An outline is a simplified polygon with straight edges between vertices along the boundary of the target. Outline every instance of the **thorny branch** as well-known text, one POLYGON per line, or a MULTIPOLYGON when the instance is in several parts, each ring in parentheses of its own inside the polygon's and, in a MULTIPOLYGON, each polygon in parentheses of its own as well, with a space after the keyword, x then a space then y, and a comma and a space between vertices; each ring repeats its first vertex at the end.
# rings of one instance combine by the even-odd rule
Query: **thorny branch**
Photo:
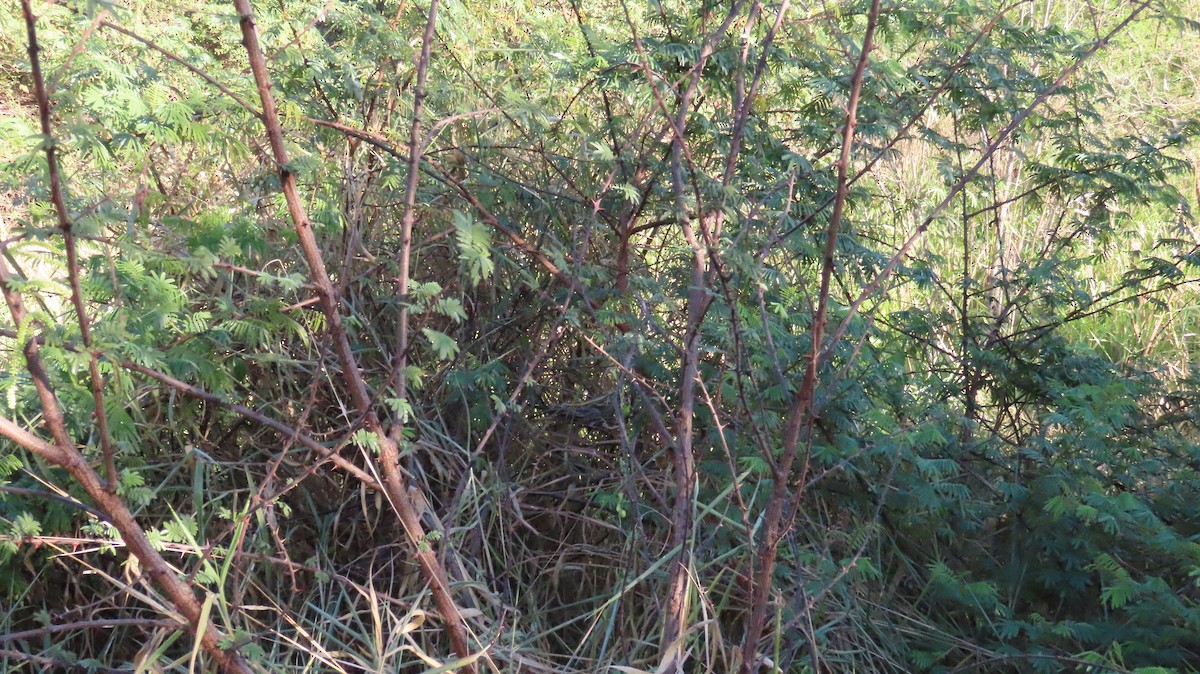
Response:
MULTIPOLYGON (((837 165, 838 179, 833 212, 827 229, 819 289, 811 325, 811 351, 803 380, 791 403, 781 441, 782 453, 777 464, 765 514, 760 552, 755 560, 751 587, 750 614, 742 647, 741 674, 749 674, 757 667, 759 643, 765 624, 769 593, 773 586, 773 575, 785 504, 796 498, 790 492, 792 467, 799 453, 799 444, 803 433, 811 428, 820 354, 826 325, 838 235, 848 192, 849 168, 852 155, 859 99, 869 60, 880 9, 881 0, 873 0, 868 13, 866 29, 857 64, 852 78, 845 125, 843 129, 841 153, 837 165)), ((807 470, 807 452, 801 470, 801 483, 807 470)))
MULTIPOLYGON (((453 598, 445 570, 430 545, 400 466, 398 438, 399 425, 393 427, 394 433, 388 433, 375 413, 371 395, 364 379, 343 323, 338 297, 327 272, 321 251, 300 198, 295 174, 289 166, 289 158, 265 61, 259 40, 250 0, 234 0, 243 36, 243 44, 247 53, 262 105, 262 118, 277 167, 288 210, 323 311, 339 362, 343 381, 357 410, 364 420, 364 426, 376 439, 386 495, 398 517, 444 621, 453 650, 460 659, 470 660, 472 652, 462 616, 453 598)), ((474 672, 472 659, 463 666, 463 671, 474 672)))
MULTIPOLYGON (((22 347, 26 366, 42 405, 44 421, 54 439, 51 445, 7 419, 0 419, 0 433, 17 444, 66 470, 108 517, 148 576, 167 596, 186 621, 193 635, 198 637, 201 647, 223 671, 232 674, 249 674, 253 671, 237 651, 223 647, 224 633, 209 621, 192 587, 181 578, 154 547, 126 504, 111 488, 115 475, 110 452, 104 458, 111 473, 108 485, 100 478, 70 436, 65 417, 41 359, 40 348, 36 340, 28 339, 22 347)), ((78 268, 71 228, 63 201, 50 132, 50 113, 39 64, 36 20, 30 0, 21 0, 27 30, 29 50, 43 131, 47 137, 52 197, 67 244, 69 272, 72 276, 72 293, 82 332, 86 335, 87 319, 79 292, 78 268)), ((4 296, 15 325, 23 325, 28 318, 21 295, 13 285, 15 280, 4 260, 0 258, 0 291, 4 296)), ((90 353, 93 378, 93 393, 98 395, 99 377, 94 353, 90 353)), ((103 416, 102 401, 98 401, 97 415, 103 416)))

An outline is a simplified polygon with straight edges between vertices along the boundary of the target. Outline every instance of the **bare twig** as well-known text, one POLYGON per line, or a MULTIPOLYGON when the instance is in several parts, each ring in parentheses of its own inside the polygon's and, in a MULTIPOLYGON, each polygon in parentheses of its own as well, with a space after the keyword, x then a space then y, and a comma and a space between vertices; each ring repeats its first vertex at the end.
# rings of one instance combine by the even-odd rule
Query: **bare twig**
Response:
MULTIPOLYGON (((342 377, 355 407, 364 419, 364 425, 377 442, 385 492, 398 517, 442 615, 453 650, 460 659, 469 659, 472 654, 463 619, 453 598, 444 568, 432 549, 400 467, 398 442, 386 431, 374 411, 371 397, 344 327, 336 293, 327 272, 320 248, 312 229, 298 191, 296 177, 290 166, 276 104, 259 39, 250 0, 234 0, 245 47, 263 108, 261 117, 266 130, 290 216, 328 324, 328 332, 340 365, 342 377)), ((464 666, 463 671, 474 672, 472 661, 464 666)))
POLYGON ((1059 77, 1027 106, 1015 115, 1008 125, 1003 128, 983 151, 974 165, 958 180, 941 201, 931 211, 890 259, 883 269, 868 283, 864 286, 849 308, 821 355, 820 360, 826 360, 843 337, 865 301, 879 291, 911 249, 945 208, 971 183, 998 148, 1013 134, 1030 115, 1044 103, 1093 55, 1105 46, 1151 4, 1149 0, 1140 4, 1102 38, 1095 42, 1060 73, 1059 77))
POLYGON ((407 400, 409 341, 409 289, 411 268, 412 232, 415 219, 417 190, 420 177, 420 166, 424 145, 420 140, 423 105, 426 94, 426 81, 436 23, 438 0, 430 0, 421 49, 417 58, 412 117, 409 145, 408 169, 401 229, 401 240, 398 264, 398 295, 401 303, 397 332, 397 349, 393 360, 396 373, 396 399, 407 400))
MULTIPOLYGON (((751 587, 750 614, 742 647, 740 674, 749 674, 757 668, 759 642, 764 628, 781 530, 780 526, 785 504, 797 498, 791 491, 791 471, 798 454, 801 435, 811 424, 821 348, 826 322, 838 235, 848 191, 849 167, 853 148, 859 98, 873 46, 874 34, 880 10, 880 0, 873 0, 869 10, 866 30, 851 85, 838 168, 838 180, 834 208, 827 231, 818 297, 811 324, 811 351, 803 381, 791 404, 782 438, 782 454, 777 464, 764 518, 763 538, 754 567, 751 587)), ((807 472, 807 452, 801 473, 807 472)))
POLYGON ((120 26, 108 20, 104 20, 101 25, 114 31, 127 36, 157 52, 170 60, 179 64, 202 79, 235 102, 241 107, 251 113, 256 117, 261 118, 262 113, 254 108, 237 94, 203 70, 193 65, 183 58, 164 48, 151 39, 142 36, 129 29, 120 26))
POLYGON ((13 650, 0 650, 0 659, 9 659, 25 661, 41 666, 43 671, 58 671, 107 674, 134 674, 136 670, 130 669, 105 667, 101 666, 79 664, 58 659, 35 655, 13 650))
MULTIPOLYGON (((1000 9, 979 32, 953 65, 949 69, 939 86, 926 98, 924 103, 902 128, 892 136, 891 140, 877 151, 851 178, 848 184, 852 186, 859 180, 868 175, 875 165, 884 158, 903 140, 908 137, 910 131, 926 114, 929 109, 945 92, 955 80, 960 70, 967 65, 975 49, 994 29, 999 22, 1010 10, 1027 2, 1029 0, 1015 0, 1014 2, 1000 9)), ((771 237, 757 256, 760 261, 764 259, 770 250, 781 241, 811 222, 833 204, 836 199, 835 195, 830 197, 793 225, 771 237)))
POLYGON ((100 375, 97 354, 93 351, 89 317, 82 297, 77 246, 72 223, 65 202, 59 168, 57 147, 53 135, 50 105, 47 90, 41 70, 35 24, 36 20, 30 5, 27 0, 22 4, 25 11, 31 69, 48 172, 50 195, 64 243, 71 298, 78 322, 83 346, 89 357, 89 376, 94 405, 94 416, 105 465, 105 474, 109 491, 115 491, 118 479, 115 463, 115 453, 108 426, 103 393, 103 381, 100 375))
POLYGON ((271 429, 313 451, 370 487, 381 488, 375 477, 357 466, 339 454, 299 430, 239 404, 231 403, 216 395, 197 387, 147 367, 125 360, 121 365, 125 369, 142 374, 168 386, 187 396, 225 407, 240 416, 271 429))
MULTIPOLYGON (((109 491, 70 438, 61 408, 46 375, 36 340, 30 339, 24 345, 26 365, 42 404, 43 418, 57 442, 49 443, 6 418, 0 417, 0 435, 68 472, 88 494, 117 530, 129 550, 138 560, 147 575, 168 597, 176 609, 188 622, 192 635, 201 634, 200 645, 224 672, 231 674, 250 674, 254 672, 236 651, 222 648, 223 632, 203 618, 204 612, 191 587, 186 584, 153 546, 123 500, 109 491)), ((21 324, 27 317, 21 298, 12 285, 12 279, 6 264, 0 259, 0 288, 16 323, 21 324)))
POLYGON ((672 546, 678 550, 677 556, 668 569, 667 601, 664 618, 664 634, 662 642, 666 667, 681 666, 686 650, 683 643, 688 609, 688 588, 691 560, 690 540, 693 527, 693 501, 695 489, 694 424, 700 345, 703 324, 712 300, 707 264, 711 256, 712 237, 705 235, 714 228, 703 221, 710 216, 702 211, 700 190, 693 189, 702 233, 697 237, 694 213, 688 206, 684 183, 684 158, 687 153, 685 131, 693 97, 697 91, 705 64, 743 6, 743 2, 734 2, 722 23, 704 42, 687 87, 679 96, 678 110, 672 122, 673 138, 671 149, 671 179, 680 226, 692 254, 691 276, 687 297, 687 315, 683 342, 679 397, 679 410, 675 423, 675 441, 672 445, 675 491, 672 512, 672 546))
MULTIPOLYGON (((71 438, 63 412, 47 375, 36 340, 28 339, 22 347, 26 366, 42 405, 44 421, 55 441, 52 445, 6 419, 0 421, 0 434, 19 445, 66 470, 109 518, 150 579, 166 594, 176 609, 187 621, 192 634, 197 636, 201 647, 223 671, 232 674, 249 674, 253 671, 235 650, 222 647, 224 633, 209 621, 191 586, 184 582, 153 546, 125 502, 112 491, 97 474, 71 438)), ((5 261, 0 258, 0 289, 16 326, 24 325, 28 317, 21 295, 13 286, 13 278, 5 261)), ((41 78, 37 55, 36 17, 33 12, 30 0, 21 0, 28 36, 30 58, 36 73, 34 85, 43 87, 41 103, 45 101, 44 84, 36 84, 41 78)), ((49 110, 46 106, 41 112, 44 132, 49 129, 49 110)), ((60 217, 66 217, 60 191, 55 207, 60 207, 60 217)), ((58 180, 55 168, 50 181, 58 180)), ((87 321, 80 311, 81 324, 87 321)), ((68 220, 65 233, 71 231, 68 220)))
POLYGON ((117 618, 113 619, 99 619, 62 624, 50 625, 46 627, 0 635, 0 643, 38 639, 51 635, 74 631, 105 629, 121 626, 131 626, 152 629, 184 629, 183 625, 174 621, 140 618, 117 618))

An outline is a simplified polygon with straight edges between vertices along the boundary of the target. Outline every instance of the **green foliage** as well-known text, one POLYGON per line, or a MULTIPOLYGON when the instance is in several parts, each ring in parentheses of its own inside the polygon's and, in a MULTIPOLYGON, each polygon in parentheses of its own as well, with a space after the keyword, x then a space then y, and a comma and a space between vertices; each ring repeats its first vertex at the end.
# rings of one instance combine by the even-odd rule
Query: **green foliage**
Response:
MULTIPOLYGON (((337 309, 381 424, 403 429, 402 472, 427 529, 416 546, 443 559, 484 659, 498 671, 657 671, 681 502, 686 513, 687 671, 736 671, 772 487, 788 484, 761 652, 785 672, 1200 672, 1200 394, 1196 168, 1200 163, 1196 0, 1156 1, 1060 84, 1059 76, 1141 3, 1098 1, 907 0, 884 3, 861 92, 822 342, 812 343, 849 96, 871 2, 791 3, 778 32, 771 29, 782 2, 543 2, 441 3, 418 131, 422 150, 406 297, 398 292, 415 76, 427 3, 254 3, 294 174, 337 295, 337 309), (812 352, 822 356, 793 474, 777 472, 812 352), (687 428, 696 475, 681 484, 673 451, 687 428), (1007 137, 1002 130, 1051 88, 1055 92, 1007 137), (677 108, 695 73, 696 90, 682 116, 677 108), (686 336, 698 340, 693 376, 686 336)), ((259 107, 229 4, 194 0, 177 5, 104 6, 106 20, 151 40, 162 50, 99 23, 95 2, 35 3, 43 68, 53 86, 53 138, 39 133, 20 15, 0 15, 0 187, 8 198, 0 239, 29 319, 0 318, 2 416, 44 438, 45 412, 22 349, 35 338, 72 437, 101 476, 106 470, 90 375, 46 174, 46 144, 58 149, 117 473, 114 493, 131 508, 153 546, 207 597, 229 644, 268 671, 441 671, 453 659, 388 497, 312 451, 316 441, 370 475, 381 475, 379 439, 342 383, 331 319, 321 309, 266 147, 259 107), (204 390, 200 398, 139 367, 204 390)), ((0 633, 122 617, 177 620, 84 491, 49 461, 6 441, 0 448, 0 605, 0 633)), ((192 652, 188 637, 130 623, 106 631, 72 628, 0 649, 0 670, 32 672, 40 657, 87 666, 186 671, 192 652)))

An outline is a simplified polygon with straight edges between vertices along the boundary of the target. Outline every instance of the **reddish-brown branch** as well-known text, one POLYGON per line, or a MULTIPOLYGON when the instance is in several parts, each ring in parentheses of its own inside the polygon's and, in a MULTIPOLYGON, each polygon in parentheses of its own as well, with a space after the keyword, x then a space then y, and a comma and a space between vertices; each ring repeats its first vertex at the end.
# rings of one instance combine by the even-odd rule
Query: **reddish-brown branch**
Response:
POLYGON ((56 465, 63 465, 66 461, 65 453, 56 445, 48 442, 22 428, 17 424, 6 418, 0 416, 0 436, 56 465))
POLYGON ((77 317, 83 346, 89 357, 89 375, 94 407, 94 416, 104 461, 108 490, 115 491, 118 478, 115 462, 115 453, 107 421, 103 390, 103 381, 100 375, 97 356, 92 347, 90 321, 82 298, 77 247, 72 223, 67 210, 59 171, 57 147, 53 137, 50 104, 44 79, 41 70, 35 20, 29 0, 22 0, 28 36, 28 50, 48 171, 50 195, 64 243, 71 299, 77 317))
MULTIPOLYGON (((366 429, 373 434, 377 442, 385 492, 400 521, 442 616, 453 650, 462 660, 471 657, 471 650, 463 619, 453 599, 444 568, 432 549, 409 493, 399 462, 399 447, 395 438, 385 431, 374 411, 371 397, 344 327, 336 293, 326 270, 321 251, 299 195, 296 178, 289 166, 289 160, 275 100, 260 43, 250 0, 234 0, 246 51, 262 105, 262 119, 279 173, 281 185, 291 219, 321 305, 340 366, 343 381, 358 412, 362 415, 366 429)), ((462 671, 474 672, 474 664, 465 664, 462 671)))
MULTIPOLYGON (((99 509, 106 514, 129 550, 138 560, 152 583, 161 589, 176 609, 186 620, 193 635, 201 634, 200 646, 226 674, 250 674, 254 672, 235 650, 222 648, 221 644, 225 637, 222 631, 205 618, 202 607, 191 586, 185 583, 152 545, 124 501, 109 490, 70 438, 62 410, 47 377, 36 339, 28 339, 23 346, 26 365, 42 404, 44 420, 56 442, 52 445, 7 419, 0 418, 0 435, 65 470, 88 494, 99 509)), ((0 288, 16 325, 22 325, 28 318, 22 299, 12 284, 13 279, 4 260, 0 256, 0 288)))
POLYGON ((398 265, 398 295, 401 301, 397 333, 397 343, 394 365, 396 373, 396 398, 407 400, 407 370, 409 346, 409 282, 412 247, 412 232, 415 219, 417 190, 420 177, 420 168, 423 146, 420 139, 423 105, 426 94, 425 86, 435 28, 438 0, 431 0, 420 50, 415 67, 416 73, 409 147, 408 167, 401 235, 401 243, 398 265))
MULTIPOLYGON (((813 405, 817 372, 846 333, 850 322, 867 299, 879 291, 915 242, 923 235, 933 221, 974 178, 998 147, 1092 55, 1107 44, 1150 4, 1144 1, 1105 36, 1096 42, 1064 70, 1051 86, 1017 114, 984 150, 976 163, 959 179, 940 203, 926 217, 884 267, 859 293, 826 344, 818 336, 818 330, 823 332, 827 318, 821 308, 813 320, 813 349, 803 382, 792 404, 783 436, 783 457, 780 462, 764 522, 765 538, 758 559, 751 602, 751 615, 743 648, 742 674, 750 672, 757 659, 757 644, 764 626, 767 599, 775 558, 775 550, 781 535, 778 524, 781 519, 785 502, 794 501, 796 495, 787 496, 791 478, 791 465, 797 453, 802 432, 810 427, 815 411, 813 405)), ((840 205, 844 205, 844 190, 868 169, 848 178, 846 172, 846 146, 843 142, 842 159, 839 163, 839 182, 829 229, 834 230, 841 218, 840 205)), ((827 242, 822 275, 822 290, 818 299, 823 303, 828 297, 826 282, 832 273, 830 252, 836 243, 832 235, 827 242)), ((871 9, 877 14, 877 1, 871 9)), ((853 105, 847 110, 853 115, 853 105)))
POLYGON ((129 361, 120 363, 123 368, 142 374, 168 386, 188 396, 224 407, 244 418, 275 431, 328 460, 366 485, 376 488, 380 488, 378 481, 369 473, 311 437, 294 428, 244 406, 226 401, 214 394, 165 374, 129 361))
MULTIPOLYGON (((747 121, 763 75, 766 69, 767 61, 771 46, 778 31, 782 25, 790 6, 790 0, 784 0, 776 14, 775 20, 769 29, 760 47, 760 55, 749 87, 746 91, 741 90, 742 78, 739 78, 739 97, 735 111, 729 151, 722 181, 722 185, 729 185, 732 179, 739 155, 747 121)), ((747 52, 743 50, 743 62, 747 52)))
MULTIPOLYGON (((45 370, 37 341, 29 338, 22 346, 26 366, 42 405, 43 419, 55 442, 50 444, 8 420, 0 420, 0 434, 37 455, 66 470, 108 517, 153 584, 160 588, 187 622, 193 635, 199 635, 200 646, 224 672, 232 674, 249 674, 253 671, 235 650, 222 648, 223 633, 207 619, 191 586, 184 582, 153 546, 127 506, 96 473, 71 438, 63 413, 45 370)), ((52 198, 60 218, 60 225, 68 242, 68 265, 73 276, 72 290, 82 329, 88 324, 78 291, 78 263, 74 256, 74 243, 60 188, 54 146, 50 134, 48 102, 37 56, 36 19, 29 0, 21 0, 29 41, 29 50, 39 102, 39 108, 49 161, 52 198)), ((13 286, 13 278, 4 259, 0 256, 0 289, 16 326, 24 325, 28 319, 21 295, 13 286)), ((98 380, 93 360, 94 382, 98 380)), ((105 459, 111 469, 111 456, 105 459)), ((103 414, 102 403, 97 412, 103 414)))
POLYGON ((1093 55, 1105 46, 1151 4, 1148 0, 1134 9, 1106 35, 1095 42, 1060 73, 1059 77, 1031 103, 1015 115, 1008 125, 1003 128, 983 151, 971 169, 957 181, 939 204, 935 206, 875 277, 865 285, 848 309, 821 355, 821 360, 825 360, 845 334, 850 323, 860 310, 865 301, 879 291, 911 249, 945 208, 972 182, 992 156, 1012 135, 1031 114, 1044 103, 1093 55))
MULTIPOLYGON (((693 452, 694 420, 702 327, 712 302, 710 277, 706 268, 710 259, 715 261, 716 253, 711 248, 715 243, 710 236, 720 209, 703 214, 697 219, 687 203, 684 180, 684 162, 693 167, 684 132, 686 127, 693 97, 697 93, 704 66, 745 3, 735 1, 721 24, 704 42, 687 86, 679 96, 679 106, 672 121, 673 137, 671 148, 671 180, 681 229, 692 253, 691 275, 688 292, 679 396, 679 410, 675 424, 675 439, 672 445, 673 476, 675 491, 672 512, 672 544, 676 557, 669 567, 663 641, 664 662, 682 665, 688 608, 688 588, 691 560, 690 542, 693 526, 693 503, 695 487, 695 458, 693 452), (697 220, 700 225, 700 236, 696 229, 697 220)), ((697 210, 701 210, 701 196, 693 175, 691 180, 697 210)))
MULTIPOLYGON (((892 136, 891 140, 877 151, 847 182, 851 186, 869 173, 875 165, 889 155, 896 145, 909 136, 909 132, 925 115, 929 109, 945 92, 955 80, 959 71, 968 63, 976 48, 992 31, 1007 12, 1016 7, 1025 4, 1025 0, 1017 0, 998 11, 992 18, 976 35, 972 42, 950 68, 939 86, 926 98, 924 103, 902 128, 892 136)), ((835 202, 836 195, 830 197, 793 225, 771 237, 761 250, 758 257, 760 261, 781 241, 810 223, 835 202)))
POLYGON ((261 118, 261 113, 250 105, 235 93, 203 70, 193 65, 181 57, 160 46, 155 42, 105 19, 101 25, 133 39, 141 43, 172 61, 176 62, 211 85, 230 98, 240 106, 254 115, 261 118))
MULTIPOLYGON (((852 79, 838 167, 838 179, 833 212, 827 230, 818 298, 811 325, 811 352, 803 381, 791 404, 782 439, 782 453, 776 468, 764 518, 763 535, 752 578, 749 619, 742 647, 740 674, 749 674, 757 669, 759 644, 765 624, 773 575, 785 504, 793 500, 791 472, 799 451, 801 434, 811 425, 820 354, 825 329, 838 235, 848 192, 849 168, 853 148, 858 104, 873 45, 874 34, 880 10, 881 0, 872 0, 863 43, 852 79)), ((807 470, 807 452, 799 481, 803 484, 803 475, 807 470)))
POLYGON ((72 63, 76 57, 83 52, 88 41, 96 30, 101 26, 109 14, 108 9, 103 9, 97 12, 90 25, 85 29, 67 57, 58 68, 56 73, 52 73, 46 87, 49 92, 57 91, 57 81, 68 72, 72 63))
MULTIPOLYGON (((560 282, 571 288, 577 287, 543 252, 519 234, 501 223, 461 182, 454 178, 452 173, 426 157, 422 162, 434 170, 436 176, 452 187, 476 210, 486 223, 501 233, 517 248, 532 258, 560 282)), ((261 119, 263 114, 211 75, 153 41, 109 21, 103 21, 101 25, 125 35, 143 44, 172 61, 181 65, 204 80, 254 116, 261 119)), ((411 162, 411 150, 407 153, 398 148, 396 143, 375 133, 339 122, 309 117, 306 122, 338 131, 349 137, 365 142, 407 164, 411 162)))
POLYGON ((389 140, 372 133, 342 123, 312 118, 308 118, 310 123, 339 131, 348 136, 368 143, 411 166, 425 164, 434 171, 435 177, 443 181, 457 192, 462 198, 466 200, 487 225, 501 233, 515 247, 530 257, 555 278, 555 280, 569 288, 576 288, 576 284, 543 252, 515 231, 503 224, 452 172, 428 157, 422 157, 420 161, 412 162, 411 154, 405 154, 389 140))

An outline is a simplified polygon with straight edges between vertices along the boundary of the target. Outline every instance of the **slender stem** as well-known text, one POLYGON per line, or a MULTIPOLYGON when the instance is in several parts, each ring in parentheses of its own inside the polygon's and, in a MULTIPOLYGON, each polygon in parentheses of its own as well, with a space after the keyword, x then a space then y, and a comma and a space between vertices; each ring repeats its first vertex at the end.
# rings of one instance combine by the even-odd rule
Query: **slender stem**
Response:
POLYGON ((38 639, 63 632, 112 628, 120 626, 132 626, 150 629, 183 629, 182 625, 174 621, 140 618, 117 618, 115 619, 97 619, 70 623, 50 625, 46 627, 0 635, 0 643, 38 639))
POLYGON ((36 655, 16 650, 0 649, 0 659, 9 659, 28 662, 43 667, 40 671, 79 672, 87 674, 135 674, 135 669, 115 668, 70 662, 64 660, 36 655))
MULTIPOLYGON (((445 628, 453 650, 460 659, 470 659, 471 651, 463 618, 452 596, 444 567, 432 549, 400 467, 398 442, 384 428, 374 410, 371 396, 350 343, 341 315, 338 296, 328 275, 322 254, 299 194, 295 173, 291 169, 278 112, 261 46, 250 0, 234 0, 245 47, 262 106, 261 118, 265 127, 290 217, 325 317, 340 367, 343 381, 366 429, 375 437, 386 496, 396 513, 418 563, 431 588, 432 595, 445 623, 445 628)), ((469 661, 460 671, 475 672, 474 664, 469 661)))
POLYGON ((381 488, 378 480, 369 473, 298 429, 278 421, 244 406, 226 401, 219 396, 147 367, 125 360, 121 365, 124 369, 139 373, 166 385, 187 396, 224 407, 244 418, 271 429, 313 451, 325 459, 330 461, 369 487, 381 488))
POLYGON ((89 375, 94 407, 94 416, 104 461, 108 489, 115 492, 118 476, 115 464, 115 452, 108 426, 103 390, 103 381, 100 374, 97 354, 92 346, 90 322, 82 296, 77 246, 72 223, 66 206, 58 160, 58 149, 53 136, 50 103, 38 55, 39 49, 36 33, 36 18, 32 12, 29 2, 25 0, 23 4, 28 36, 28 49, 49 178, 50 194, 65 247, 71 299, 78 321, 83 346, 89 357, 89 375))
MULTIPOLYGON (((697 219, 688 204, 684 176, 685 156, 691 157, 686 144, 685 131, 693 98, 698 90, 704 66, 744 5, 744 0, 733 4, 721 24, 704 42, 686 88, 678 94, 678 108, 672 120, 673 136, 671 148, 671 180, 680 226, 692 254, 690 280, 687 297, 687 316, 684 334, 679 394, 679 407, 672 446, 673 477, 675 490, 672 512, 671 547, 678 551, 668 570, 667 603, 664 618, 664 634, 662 642, 664 657, 682 667, 688 608, 688 589, 691 561, 690 541, 694 524, 692 511, 695 488, 694 423, 700 347, 703 323, 712 303, 711 284, 706 268, 711 255, 709 246, 713 243, 704 219, 716 217, 703 214, 699 217, 701 231, 699 237, 696 228, 697 219)), ((694 189, 697 211, 701 206, 699 189, 694 189)))
POLYGON ((397 336, 397 352, 394 360, 397 373, 396 398, 403 400, 407 398, 407 369, 409 350, 409 292, 412 243, 412 232, 415 220, 417 190, 420 177, 420 166, 423 150, 421 139, 421 118, 426 91, 427 73, 435 31, 438 0, 431 0, 422 41, 422 46, 417 59, 412 118, 409 145, 408 169, 402 225, 398 275, 398 293, 401 304, 397 336))
MULTIPOLYGON (((23 346, 26 366, 42 404, 43 418, 56 442, 49 443, 8 419, 0 417, 0 435, 66 471, 88 494, 117 530, 130 552, 140 563, 146 574, 167 596, 176 609, 187 620, 192 635, 201 634, 200 646, 226 674, 250 674, 254 672, 235 650, 222 648, 225 634, 204 617, 204 613, 192 587, 185 583, 154 547, 122 498, 110 491, 70 438, 63 413, 45 370, 37 340, 30 338, 23 346)), ((22 299, 12 284, 13 278, 4 260, 0 256, 0 288, 15 324, 22 325, 28 318, 22 299)))
MULTIPOLYGON (((43 419, 55 441, 52 445, 7 419, 0 419, 0 435, 66 470, 109 518, 132 554, 137 558, 149 579, 162 590, 186 621, 193 635, 199 635, 200 648, 227 674, 249 674, 253 671, 236 650, 222 648, 225 634, 208 620, 192 587, 182 579, 154 547, 126 504, 97 474, 71 438, 62 409, 45 370, 37 340, 28 338, 22 346, 26 366, 42 405, 43 419)), ((0 255, 0 288, 15 325, 23 325, 29 317, 20 294, 13 285, 14 279, 5 260, 0 255)), ((22 0, 22 8, 27 30, 31 60, 35 73, 35 87, 41 78, 35 17, 30 0, 22 0)), ((40 106, 44 131, 49 128, 48 106, 40 106)), ((51 176, 52 183, 57 183, 57 169, 51 176)), ((81 324, 86 324, 85 314, 80 310, 81 324)), ((41 102, 46 102, 43 82, 41 102)), ((61 190, 55 207, 61 206, 61 190)), ((59 217, 66 216, 62 206, 59 217)), ((73 249, 73 241, 67 248, 73 249)))
POLYGON ((938 205, 934 208, 901 246, 884 267, 870 282, 865 285, 850 306, 821 355, 821 361, 825 360, 844 336, 850 323, 860 310, 865 301, 879 291, 911 249, 940 214, 979 173, 981 169, 998 149, 1023 123, 1028 117, 1057 91, 1089 58, 1106 45, 1151 4, 1148 0, 1143 2, 1102 38, 1094 43, 1072 63, 1063 70, 1057 79, 1028 106, 1020 111, 984 150, 971 169, 959 179, 938 205))
POLYGON ((155 42, 108 20, 103 20, 100 25, 140 42, 149 48, 161 54, 170 60, 179 64, 202 79, 235 102, 241 107, 257 117, 261 118, 262 113, 254 108, 237 94, 203 70, 193 65, 180 56, 164 48, 155 42))
MULTIPOLYGON (((852 79, 845 125, 843 129, 841 153, 837 164, 838 178, 833 210, 827 230, 819 290, 811 326, 811 351, 803 381, 792 402, 782 440, 782 454, 777 465, 764 519, 764 532, 752 579, 750 605, 750 615, 742 648, 740 674, 748 674, 757 668, 759 643, 764 629, 779 539, 783 535, 780 528, 785 504, 796 499, 798 495, 792 493, 792 467, 799 452, 801 434, 811 426, 821 347, 828 316, 828 308, 838 237, 849 187, 849 174, 860 95, 873 44, 874 35, 882 0, 873 0, 868 13, 866 32, 852 79)), ((808 469, 808 454, 806 451, 799 481, 802 485, 808 469)))
MULTIPOLYGON (((1012 9, 1025 3, 1027 0, 1015 0, 1014 2, 1000 9, 978 33, 959 58, 950 68, 939 86, 926 98, 924 103, 902 128, 862 166, 849 181, 848 185, 853 185, 860 179, 870 174, 873 167, 886 157, 890 156, 893 149, 903 140, 907 138, 910 131, 925 115, 929 109, 945 92, 955 80, 959 71, 967 65, 977 46, 991 33, 1002 18, 1012 9)), ((807 215, 800 219, 793 225, 771 237, 757 257, 761 261, 780 242, 795 232, 806 226, 825 211, 834 201, 836 197, 832 195, 807 215)))

